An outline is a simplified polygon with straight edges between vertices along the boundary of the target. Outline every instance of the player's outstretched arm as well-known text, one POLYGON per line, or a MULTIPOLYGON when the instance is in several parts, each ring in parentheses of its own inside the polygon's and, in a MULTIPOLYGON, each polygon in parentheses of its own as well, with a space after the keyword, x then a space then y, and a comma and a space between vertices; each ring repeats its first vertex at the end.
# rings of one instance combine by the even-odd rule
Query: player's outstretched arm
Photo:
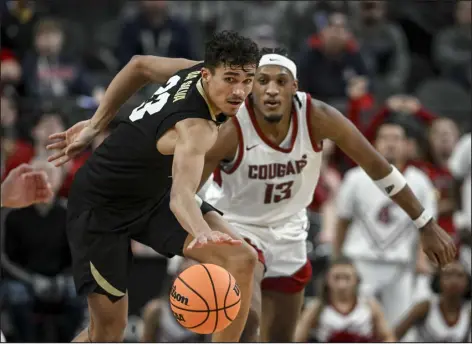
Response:
POLYGON ((352 123, 334 108, 322 102, 317 102, 313 105, 312 114, 312 132, 316 140, 331 139, 372 178, 377 185, 410 216, 420 230, 422 244, 425 252, 433 263, 443 266, 451 262, 455 256, 456 250, 452 239, 435 221, 429 211, 424 208, 412 192, 401 173, 387 162, 385 158, 377 152, 374 148, 352 123))
POLYGON ((132 58, 133 66, 139 74, 145 78, 148 82, 152 82, 160 84, 164 84, 168 79, 181 70, 189 68, 201 62, 180 58, 172 58, 147 55, 137 55, 132 58))
POLYGON ((97 110, 90 122, 91 127, 99 132, 105 129, 116 114, 121 106, 134 94, 144 86, 151 82, 165 83, 169 78, 180 70, 194 65, 198 62, 184 59, 179 59, 151 56, 135 56, 130 61, 115 77, 109 85, 97 110))
POLYGON ((186 231, 195 238, 190 244, 189 248, 202 246, 209 242, 218 243, 237 244, 241 244, 241 241, 232 239, 229 235, 221 233, 217 231, 212 231, 204 219, 200 207, 202 200, 196 195, 202 176, 205 159, 205 155, 211 148, 217 139, 218 131, 216 125, 206 120, 195 118, 181 120, 175 126, 178 137, 174 151, 173 168, 172 175, 173 181, 171 190, 170 207, 179 222, 186 231))

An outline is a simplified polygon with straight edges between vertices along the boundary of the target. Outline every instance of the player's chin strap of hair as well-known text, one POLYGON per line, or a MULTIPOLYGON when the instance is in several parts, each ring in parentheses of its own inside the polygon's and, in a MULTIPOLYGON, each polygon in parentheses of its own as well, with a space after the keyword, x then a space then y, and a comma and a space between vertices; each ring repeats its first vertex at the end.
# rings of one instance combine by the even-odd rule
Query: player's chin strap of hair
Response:
POLYGON ((290 59, 284 56, 277 54, 266 54, 261 57, 261 58, 259 62, 259 67, 261 67, 267 65, 275 65, 283 67, 289 70, 293 76, 296 81, 297 77, 297 68, 295 63, 290 59))
MULTIPOLYGON (((407 184, 407 183, 403 175, 399 172, 397 168, 392 165, 392 171, 385 177, 379 180, 374 181, 379 188, 390 197, 394 196, 402 190, 407 184)), ((433 217, 430 212, 425 209, 419 217, 413 221, 416 227, 419 229, 423 228, 433 217)))

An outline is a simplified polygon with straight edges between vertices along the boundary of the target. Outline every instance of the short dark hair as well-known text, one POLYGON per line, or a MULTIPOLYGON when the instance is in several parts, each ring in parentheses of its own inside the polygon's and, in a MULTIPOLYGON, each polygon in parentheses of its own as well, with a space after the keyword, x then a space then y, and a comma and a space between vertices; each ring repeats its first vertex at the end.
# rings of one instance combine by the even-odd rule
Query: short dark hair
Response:
POLYGON ((221 65, 232 67, 243 67, 249 65, 255 65, 257 66, 259 58, 259 49, 256 43, 252 40, 233 31, 223 31, 213 35, 213 36, 206 44, 205 49, 204 66, 210 70, 213 73, 215 69, 221 65))
POLYGON ((407 139, 407 132, 405 126, 399 120, 389 117, 391 118, 389 118, 378 126, 375 133, 375 139, 377 139, 381 129, 385 126, 396 126, 401 128, 404 134, 405 139, 407 139))
POLYGON ((285 48, 279 47, 273 48, 263 47, 260 51, 260 57, 261 57, 268 54, 276 54, 287 57, 287 58, 289 57, 288 54, 287 50, 285 48))

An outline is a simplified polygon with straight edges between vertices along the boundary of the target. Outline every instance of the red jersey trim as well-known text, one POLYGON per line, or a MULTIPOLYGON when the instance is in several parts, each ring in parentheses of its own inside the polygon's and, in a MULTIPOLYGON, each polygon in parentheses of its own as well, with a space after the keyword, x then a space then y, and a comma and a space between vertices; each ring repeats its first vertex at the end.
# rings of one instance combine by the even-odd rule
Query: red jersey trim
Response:
POLYGON ((264 143, 273 149, 285 153, 289 153, 293 150, 295 142, 297 137, 298 129, 298 116, 294 107, 292 107, 292 117, 294 122, 293 129, 291 135, 292 135, 290 144, 290 148, 283 148, 275 144, 268 139, 258 125, 255 115, 254 110, 248 98, 247 98, 245 102, 246 107, 248 111, 252 124, 258 135, 264 143))
POLYGON ((311 116, 312 106, 312 100, 311 96, 312 95, 306 94, 307 99, 306 110, 306 121, 310 138, 310 140, 312 147, 315 152, 321 152, 323 147, 323 143, 322 141, 318 144, 312 129, 312 120, 311 116))

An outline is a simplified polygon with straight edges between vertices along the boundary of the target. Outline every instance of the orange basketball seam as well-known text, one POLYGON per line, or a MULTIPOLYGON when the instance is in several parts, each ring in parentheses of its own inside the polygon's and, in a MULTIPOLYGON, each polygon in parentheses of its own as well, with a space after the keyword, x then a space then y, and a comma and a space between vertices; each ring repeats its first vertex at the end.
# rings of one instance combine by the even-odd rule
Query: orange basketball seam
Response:
MULTIPOLYGON (((231 283, 232 277, 230 273, 228 272, 229 281, 228 285, 228 289, 225 295, 224 302, 224 304, 225 308, 223 308, 225 316, 228 320, 232 322, 234 320, 227 315, 226 308, 226 301, 231 287, 231 283)), ((239 301, 238 302, 239 304, 239 301)))
MULTIPOLYGON (((172 306, 180 310, 194 312, 214 312, 221 311, 232 308, 234 306, 240 303, 241 300, 240 299, 228 306, 222 307, 224 308, 214 309, 202 310, 198 310, 183 308, 174 304, 171 301, 170 303, 172 306)), ((233 321, 229 317, 230 321, 233 321)))
MULTIPOLYGON (((205 265, 201 264, 202 267, 204 268, 208 275, 213 289, 215 301, 215 308, 218 309, 218 304, 216 290, 213 280, 209 271, 205 265)), ((215 318, 215 325, 212 333, 214 333, 216 331, 218 324, 218 317, 219 313, 216 313, 215 318)))
MULTIPOLYGON (((205 319, 199 324, 195 326, 191 327, 187 327, 183 325, 185 327, 188 329, 192 329, 200 326, 204 324, 208 319, 210 315, 209 309, 210 309, 208 304, 206 300, 195 290, 189 285, 188 285, 180 276, 176 278, 179 279, 182 283, 199 297, 202 299, 205 304, 207 308, 207 314, 205 319)), ((180 321, 176 320, 180 323, 178 324, 181 324, 180 321)), ((171 304, 172 306, 172 301, 171 304)))

